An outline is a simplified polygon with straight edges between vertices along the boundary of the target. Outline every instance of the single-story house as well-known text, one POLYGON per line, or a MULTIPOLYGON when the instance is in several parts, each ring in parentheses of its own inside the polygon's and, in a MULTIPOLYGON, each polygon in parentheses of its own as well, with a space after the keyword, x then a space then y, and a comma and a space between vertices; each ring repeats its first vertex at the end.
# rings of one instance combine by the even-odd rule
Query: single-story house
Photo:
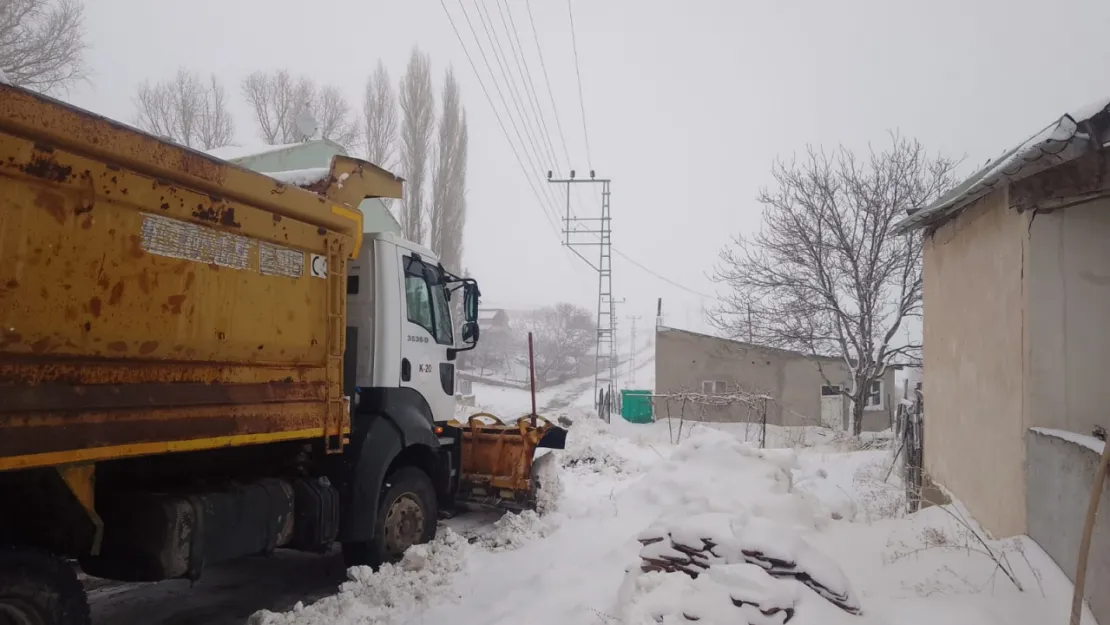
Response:
MULTIPOLYGON (((332 157, 336 155, 348 155, 343 146, 327 139, 316 139, 299 143, 270 145, 226 146, 209 150, 208 154, 254 171, 268 174, 285 182, 302 186, 301 182, 309 182, 314 174, 324 175, 330 166, 332 157)), ((366 198, 359 206, 364 218, 364 232, 389 232, 400 234, 401 228, 386 202, 379 198, 366 198)))
MULTIPOLYGON (((957 496, 987 531, 996 536, 1029 535, 1049 553, 1069 576, 1074 574, 1080 535, 1098 453, 1105 444, 1090 436, 1096 426, 1110 427, 1110 386, 1103 368, 1110 344, 1110 98, 1062 116, 979 171, 932 205, 911 211, 895 230, 904 233, 924 233, 924 465, 931 478, 957 496)), ((1096 592, 1110 587, 1110 486, 1106 484, 1086 581, 1093 613, 1102 622, 1110 622, 1110 594, 1096 592)))
MULTIPOLYGON (((839 390, 851 388, 851 377, 845 360, 767 347, 659 325, 655 335, 655 383, 656 417, 679 416, 681 407, 675 400, 669 400, 664 396, 688 393, 721 396, 739 391, 769 396, 767 419, 769 424, 793 426, 822 424, 839 429, 849 429, 849 401, 839 390)), ((880 431, 889 428, 894 407, 894 370, 891 366, 882 378, 874 383, 865 406, 863 430, 880 431)), ((756 418, 746 405, 732 404, 723 406, 687 407, 687 416, 716 421, 743 421, 756 418)))
POLYGON ((504 309, 490 309, 484 308, 478 310, 478 323, 481 331, 484 332, 502 330, 508 331, 510 327, 510 320, 508 312, 504 309))

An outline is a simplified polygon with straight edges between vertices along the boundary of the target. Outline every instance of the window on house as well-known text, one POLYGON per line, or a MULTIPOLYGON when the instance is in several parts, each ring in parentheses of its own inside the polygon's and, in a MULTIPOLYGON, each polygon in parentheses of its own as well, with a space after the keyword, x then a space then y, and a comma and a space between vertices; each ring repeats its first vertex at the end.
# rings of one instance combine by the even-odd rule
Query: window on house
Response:
POLYGON ((821 396, 835 396, 840 394, 840 387, 835 385, 825 385, 821 387, 821 396))
POLYGON ((878 409, 883 409, 882 386, 882 380, 877 380, 872 382, 866 399, 865 408, 878 409))
POLYGON ((725 394, 727 391, 727 384, 723 381, 702 381, 702 394, 709 395, 717 394, 718 395, 725 394))

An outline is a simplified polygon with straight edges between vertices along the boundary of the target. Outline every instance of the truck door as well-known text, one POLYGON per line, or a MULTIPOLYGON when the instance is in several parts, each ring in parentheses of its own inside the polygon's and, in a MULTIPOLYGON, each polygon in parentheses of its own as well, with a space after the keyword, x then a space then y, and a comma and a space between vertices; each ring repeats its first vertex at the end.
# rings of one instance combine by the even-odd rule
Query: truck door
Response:
POLYGON ((446 421, 454 416, 455 363, 448 360, 448 350, 454 346, 453 326, 444 277, 438 266, 425 261, 418 255, 406 250, 398 249, 404 277, 405 313, 402 319, 401 386, 412 388, 420 393, 428 403, 435 421, 446 421))

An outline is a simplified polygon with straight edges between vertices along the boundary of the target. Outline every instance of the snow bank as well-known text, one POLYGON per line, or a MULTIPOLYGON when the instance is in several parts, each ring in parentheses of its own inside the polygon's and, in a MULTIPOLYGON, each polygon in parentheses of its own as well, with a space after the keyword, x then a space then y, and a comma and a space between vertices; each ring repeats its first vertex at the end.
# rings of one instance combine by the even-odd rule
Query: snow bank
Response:
MULTIPOLYGON (((683 518, 676 522, 656 524, 640 534, 638 540, 642 543, 640 571, 644 573, 659 572, 698 579, 724 565, 751 565, 759 574, 748 572, 734 579, 726 575, 715 580, 729 590, 733 601, 755 606, 765 615, 771 606, 782 611, 793 610, 794 602, 783 603, 780 596, 768 590, 776 588, 771 579, 795 580, 831 604, 850 614, 859 614, 860 607, 848 579, 835 561, 811 545, 795 531, 779 522, 753 515, 742 514, 735 516, 713 514, 683 518)), ((635 603, 635 597, 624 596, 626 603, 635 603)), ((733 571, 748 571, 742 567, 733 571)))
POLYGON ((533 463, 533 474, 537 481, 536 503, 537 511, 541 516, 553 512, 558 508, 558 504, 564 493, 564 487, 561 475, 561 466, 558 459, 560 452, 554 451, 549 452, 538 456, 533 463))
POLYGON ((10 80, 4 70, 0 69, 0 84, 7 85, 11 84, 10 80))
POLYGON ((533 540, 544 537, 554 529, 554 524, 548 520, 542 518, 534 511, 528 510, 520 513, 507 513, 495 523, 492 531, 481 536, 478 543, 485 548, 492 551, 511 550, 516 549, 533 540))
POLYGON ((568 430, 568 436, 565 450, 557 452, 563 467, 574 471, 595 473, 607 476, 634 475, 643 471, 643 449, 632 442, 614 435, 611 426, 595 416, 577 414, 572 417, 574 423, 568 430))
POLYGON ((342 585, 339 593, 308 606, 299 603, 289 612, 281 614, 265 611, 258 612, 250 618, 249 625, 385 625, 404 622, 427 606, 430 601, 436 598, 442 599, 453 582, 455 576, 463 567, 469 548, 466 541, 450 529, 442 528, 438 537, 432 542, 411 547, 400 563, 383 565, 377 573, 368 567, 354 567, 348 570, 349 581, 342 585))
POLYGON ((788 450, 761 450, 725 432, 707 428, 696 429, 676 448, 668 459, 656 462, 644 478, 621 493, 620 498, 628 503, 663 508, 662 519, 714 512, 744 513, 771 518, 802 531, 814 530, 826 523, 829 516, 818 511, 806 497, 794 492, 791 474, 797 463, 796 455, 788 450))
POLYGON ((795 585, 770 578, 756 566, 745 564, 714 566, 708 573, 695 579, 688 576, 660 573, 630 573, 621 589, 621 622, 628 624, 688 624, 693 620, 702 625, 781 625, 793 617, 797 600, 797 590, 795 585))

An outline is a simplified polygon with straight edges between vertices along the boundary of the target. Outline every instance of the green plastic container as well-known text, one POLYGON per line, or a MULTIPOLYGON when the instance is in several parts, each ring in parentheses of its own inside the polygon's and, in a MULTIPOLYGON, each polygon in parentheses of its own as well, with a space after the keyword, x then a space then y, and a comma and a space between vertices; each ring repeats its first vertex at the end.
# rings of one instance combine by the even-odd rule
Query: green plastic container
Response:
POLYGON ((621 414, 622 418, 631 423, 652 423, 653 408, 651 396, 652 390, 637 390, 621 389, 621 414))

